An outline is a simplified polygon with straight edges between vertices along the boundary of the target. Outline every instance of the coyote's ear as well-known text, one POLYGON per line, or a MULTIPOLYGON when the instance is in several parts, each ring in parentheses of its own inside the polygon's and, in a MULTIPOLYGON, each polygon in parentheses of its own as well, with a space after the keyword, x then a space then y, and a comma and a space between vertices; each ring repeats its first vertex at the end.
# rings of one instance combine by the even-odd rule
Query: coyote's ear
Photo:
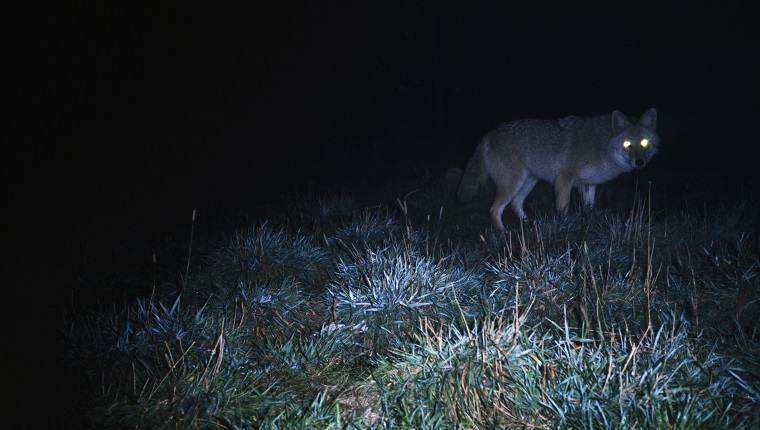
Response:
POLYGON ((656 127, 657 113, 655 108, 650 108, 640 117, 639 124, 654 131, 656 127))
POLYGON ((612 114, 612 119, 611 126, 613 135, 618 133, 622 130, 631 125, 631 124, 627 117, 619 111, 615 110, 612 114))

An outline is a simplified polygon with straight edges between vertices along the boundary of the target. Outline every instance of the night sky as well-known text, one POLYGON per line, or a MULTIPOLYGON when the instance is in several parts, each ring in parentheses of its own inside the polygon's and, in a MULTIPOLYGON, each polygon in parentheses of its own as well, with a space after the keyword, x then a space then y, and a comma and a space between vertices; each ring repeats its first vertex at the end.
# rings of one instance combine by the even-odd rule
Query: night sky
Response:
POLYGON ((122 226, 144 222, 161 213, 177 213, 179 230, 186 231, 192 209, 212 211, 231 205, 257 206, 294 192, 319 192, 338 186, 362 195, 384 185, 417 179, 426 172, 442 176, 448 167, 463 167, 482 136, 503 120, 611 113, 614 108, 636 117, 650 107, 657 107, 661 150, 644 170, 658 180, 652 188, 690 189, 717 202, 756 187, 755 171, 758 160, 758 24, 747 2, 665 2, 606 2, 606 6, 578 8, 577 2, 538 3, 492 2, 501 6, 478 6, 471 2, 356 1, 352 2, 277 2, 278 6, 222 6, 189 2, 80 1, 31 6, 23 13, 5 17, 12 21, 6 65, 6 105, 12 111, 2 156, 5 230, 11 240, 6 264, 17 274, 6 287, 26 291, 31 300, 14 307, 27 317, 15 321, 14 331, 29 340, 21 326, 34 323, 47 292, 35 282, 58 289, 56 276, 71 269, 56 266, 62 254, 82 243, 78 235, 91 233, 92 224, 122 226))

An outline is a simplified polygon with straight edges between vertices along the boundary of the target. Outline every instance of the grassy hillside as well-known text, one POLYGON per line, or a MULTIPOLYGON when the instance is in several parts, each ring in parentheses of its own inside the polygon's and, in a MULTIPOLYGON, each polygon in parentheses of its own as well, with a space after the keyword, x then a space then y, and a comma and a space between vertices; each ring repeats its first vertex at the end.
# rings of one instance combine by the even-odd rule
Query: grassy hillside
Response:
POLYGON ((286 197, 278 206, 190 212, 171 230, 139 231, 121 242, 100 245, 111 251, 72 258, 72 271, 77 277, 68 296, 55 373, 63 386, 50 394, 61 407, 55 419, 66 426, 105 428, 755 428, 760 425, 760 241, 757 206, 752 201, 719 207, 660 209, 644 197, 627 209, 572 210, 566 218, 553 214, 550 193, 534 192, 528 202, 529 222, 506 218, 506 232, 493 231, 487 220, 488 197, 467 205, 458 205, 444 182, 426 176, 417 183, 365 197, 340 192, 286 197))

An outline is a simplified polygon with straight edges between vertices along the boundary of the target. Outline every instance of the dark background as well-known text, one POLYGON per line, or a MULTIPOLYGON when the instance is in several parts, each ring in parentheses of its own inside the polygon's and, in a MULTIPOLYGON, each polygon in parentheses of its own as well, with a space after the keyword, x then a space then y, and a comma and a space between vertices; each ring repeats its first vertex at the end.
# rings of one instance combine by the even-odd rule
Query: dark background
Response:
MULTIPOLYGON (((27 301, 11 302, 15 312, 6 314, 22 349, 48 340, 34 335, 33 325, 44 320, 40 312, 67 300, 61 292, 76 282, 89 239, 112 230, 123 234, 153 227, 156 218, 176 215, 175 228, 187 233, 193 208, 206 215, 230 205, 259 206, 292 192, 316 192, 338 186, 369 194, 376 186, 416 179, 426 171, 442 177, 448 167, 463 167, 482 136, 499 122, 526 117, 546 118, 609 113, 615 108, 635 117, 656 106, 662 149, 645 170, 655 178, 654 189, 690 190, 695 206, 749 197, 756 186, 758 95, 757 19, 746 2, 608 2, 604 5, 580 6, 576 2, 532 3, 530 8, 511 2, 480 3, 427 1, 281 2, 234 7, 188 2, 79 1, 31 4, 20 14, 8 14, 6 105, 11 112, 2 157, 6 249, 10 291, 22 291, 27 301)), ((24 374, 45 365, 33 359, 24 374)), ((25 392, 38 393, 32 383, 25 392)))
MULTIPOLYGON (((19 56, 12 67, 21 71, 20 82, 7 82, 19 101, 12 104, 15 115, 4 184, 15 197, 33 199, 33 205, 14 209, 44 219, 112 207, 177 203, 189 208, 211 199, 266 199, 309 184, 316 189, 336 183, 373 184, 407 179, 427 168, 463 167, 481 136, 500 121, 527 117, 556 118, 560 116, 609 113, 615 108, 635 117, 651 106, 657 107, 663 151, 653 168, 667 169, 669 159, 700 158, 710 161, 708 167, 732 175, 753 167, 759 151, 753 121, 757 113, 757 28, 748 9, 736 3, 611 3, 597 7, 533 3, 534 7, 468 5, 463 2, 310 2, 240 7, 162 2, 64 2, 40 8, 13 36, 19 56)), ((706 166, 694 164, 694 174, 706 166)))

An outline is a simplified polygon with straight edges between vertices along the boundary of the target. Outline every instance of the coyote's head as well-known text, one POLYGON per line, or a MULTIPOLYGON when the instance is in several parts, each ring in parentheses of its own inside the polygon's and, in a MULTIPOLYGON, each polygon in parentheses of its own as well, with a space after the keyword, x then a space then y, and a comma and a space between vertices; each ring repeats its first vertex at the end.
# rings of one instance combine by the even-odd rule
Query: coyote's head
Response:
POLYGON ((629 171, 635 169, 639 169, 645 166, 657 151, 659 146, 659 138, 655 132, 657 116, 655 108, 649 108, 636 123, 632 123, 625 115, 618 111, 614 111, 612 115, 612 136, 609 147, 617 164, 629 171))

